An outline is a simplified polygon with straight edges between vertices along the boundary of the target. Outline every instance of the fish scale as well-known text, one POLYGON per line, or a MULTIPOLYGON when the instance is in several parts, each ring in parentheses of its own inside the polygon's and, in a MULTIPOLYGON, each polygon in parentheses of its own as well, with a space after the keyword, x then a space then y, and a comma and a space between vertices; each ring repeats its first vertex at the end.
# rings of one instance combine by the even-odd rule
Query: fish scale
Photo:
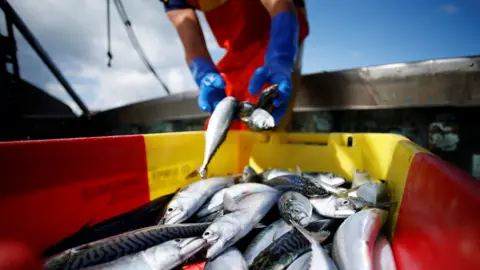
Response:
POLYGON ((266 269, 270 266, 274 265, 283 255, 296 250, 309 248, 310 244, 309 241, 299 232, 297 230, 293 230, 286 233, 279 238, 271 244, 256 257, 250 269, 266 269))
POLYGON ((283 192, 288 191, 295 191, 299 192, 308 197, 325 197, 331 194, 321 186, 316 184, 310 180, 310 178, 297 175, 282 175, 268 180, 264 180, 264 184, 271 186, 283 192))
POLYGON ((183 224, 163 226, 155 226, 131 232, 124 233, 124 234, 75 248, 59 255, 48 261, 52 262, 45 265, 45 269, 62 269, 75 270, 112 261, 127 255, 136 253, 151 247, 176 238, 186 238, 194 236, 201 236, 203 232, 207 229, 210 223, 200 223, 196 224, 183 224), (60 256, 67 256, 64 260, 57 264, 53 261, 60 256))

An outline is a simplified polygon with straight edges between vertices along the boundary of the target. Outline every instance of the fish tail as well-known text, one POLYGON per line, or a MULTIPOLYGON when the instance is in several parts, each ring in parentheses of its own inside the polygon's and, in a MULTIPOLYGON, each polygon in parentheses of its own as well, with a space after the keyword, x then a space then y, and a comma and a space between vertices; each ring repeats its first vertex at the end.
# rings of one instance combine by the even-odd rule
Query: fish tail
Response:
POLYGON ((202 165, 201 167, 193 171, 186 176, 186 179, 190 179, 195 177, 200 176, 201 179, 206 179, 208 175, 208 171, 206 167, 202 165))
POLYGON ((327 239, 330 234, 330 232, 328 231, 321 230, 317 232, 310 232, 299 224, 295 222, 292 222, 292 224, 307 240, 311 243, 321 243, 327 239))

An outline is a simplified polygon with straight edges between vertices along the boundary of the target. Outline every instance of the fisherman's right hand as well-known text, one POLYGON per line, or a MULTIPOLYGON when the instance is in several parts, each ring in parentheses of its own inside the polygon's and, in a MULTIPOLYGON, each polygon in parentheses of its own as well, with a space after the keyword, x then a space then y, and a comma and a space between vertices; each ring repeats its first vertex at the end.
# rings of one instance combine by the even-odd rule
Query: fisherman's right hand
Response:
POLYGON ((220 101, 226 96, 225 89, 224 89, 226 84, 222 77, 211 60, 205 58, 199 57, 192 62, 190 66, 190 71, 191 71, 195 81, 200 88, 200 92, 198 98, 198 105, 201 110, 207 112, 212 113, 215 108, 220 101))

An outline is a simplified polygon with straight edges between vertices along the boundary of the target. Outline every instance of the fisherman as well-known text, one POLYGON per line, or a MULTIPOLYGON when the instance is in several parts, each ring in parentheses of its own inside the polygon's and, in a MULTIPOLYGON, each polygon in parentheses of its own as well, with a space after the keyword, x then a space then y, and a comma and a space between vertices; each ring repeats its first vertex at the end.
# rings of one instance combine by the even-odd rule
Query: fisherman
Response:
MULTIPOLYGON (((274 109, 272 113, 278 130, 285 130, 290 121, 295 96, 293 85, 297 86, 300 78, 299 60, 301 56, 301 45, 309 32, 303 0, 161 0, 164 4, 166 12, 177 31, 185 50, 186 60, 194 79, 200 90, 198 101, 199 108, 205 112, 212 113, 218 103, 226 96, 234 96, 240 101, 249 101, 256 105, 260 91, 272 84, 279 84, 279 93, 274 101, 274 109), (220 47, 226 50, 225 56, 215 65, 207 49, 205 40, 195 10, 203 11, 211 29, 220 47)), ((234 121, 230 129, 249 129, 240 121, 234 121)), ((208 124, 208 119, 205 124, 205 130, 208 124)))

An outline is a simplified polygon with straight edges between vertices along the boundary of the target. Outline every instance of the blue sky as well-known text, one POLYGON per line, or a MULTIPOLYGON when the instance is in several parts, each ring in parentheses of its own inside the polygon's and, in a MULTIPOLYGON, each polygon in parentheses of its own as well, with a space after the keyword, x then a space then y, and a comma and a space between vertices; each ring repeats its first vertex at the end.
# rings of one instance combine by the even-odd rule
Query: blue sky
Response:
POLYGON ((303 73, 307 74, 327 70, 335 70, 366 66, 428 59, 474 55, 480 55, 480 0, 467 0, 452 2, 447 2, 427 0, 411 1, 360 0, 307 0, 307 12, 310 25, 310 34, 306 41, 304 50, 303 73))

